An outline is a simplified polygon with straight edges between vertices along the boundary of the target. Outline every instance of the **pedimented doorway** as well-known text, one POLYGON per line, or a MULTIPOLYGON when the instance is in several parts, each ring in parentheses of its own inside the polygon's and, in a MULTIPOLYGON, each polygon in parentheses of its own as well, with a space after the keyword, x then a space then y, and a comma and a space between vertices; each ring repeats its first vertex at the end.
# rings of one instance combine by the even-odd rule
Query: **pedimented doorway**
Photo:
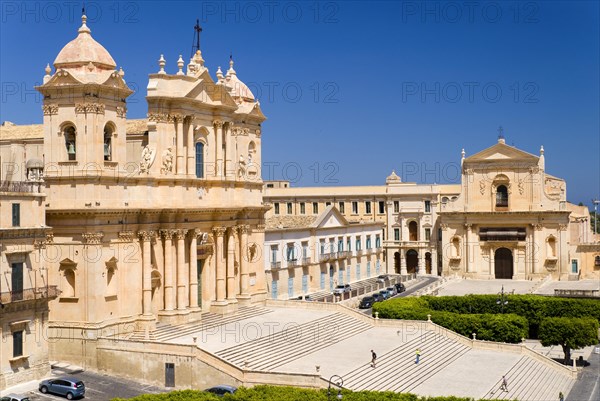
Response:
POLYGON ((495 279, 513 279, 513 255, 511 250, 507 248, 498 248, 495 252, 494 256, 495 270, 495 279))

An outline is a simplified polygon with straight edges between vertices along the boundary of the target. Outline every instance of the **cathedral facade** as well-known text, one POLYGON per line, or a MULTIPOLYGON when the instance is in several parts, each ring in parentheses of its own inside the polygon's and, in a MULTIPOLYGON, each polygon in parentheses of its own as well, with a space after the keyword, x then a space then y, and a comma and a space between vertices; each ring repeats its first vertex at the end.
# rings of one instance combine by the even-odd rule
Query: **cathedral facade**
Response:
MULTIPOLYGON (((43 122, 42 126, 2 127, 2 181, 13 182, 7 192, 30 178, 24 167, 32 161, 41 164, 39 193, 30 196, 41 211, 45 219, 23 218, 32 229, 2 241, 2 270, 9 278, 22 265, 26 271, 39 270, 35 263, 22 263, 40 249, 40 266, 47 274, 43 279, 57 288, 59 295, 46 301, 48 326, 50 354, 84 365, 95 364, 94 339, 105 334, 152 330, 158 321, 175 324, 198 320, 202 312, 230 313, 240 306, 260 302, 267 296, 264 268, 258 252, 264 241, 264 211, 260 173, 261 153, 261 124, 265 119, 257 100, 236 74, 232 59, 225 75, 219 68, 213 80, 198 49, 185 68, 180 56, 176 73, 168 75, 161 55, 157 73, 148 76, 148 120, 126 120, 127 98, 132 92, 108 51, 93 38, 84 15, 76 37, 57 54, 53 69, 47 66, 42 86, 35 88, 43 94, 43 122)), ((7 195, 2 205, 25 205, 21 198, 7 195)), ((25 337, 33 327, 34 317, 24 324, 25 337)), ((16 361, 1 367, 4 373, 14 368, 16 361)), ((10 281, 1 291, 12 291, 10 281)))

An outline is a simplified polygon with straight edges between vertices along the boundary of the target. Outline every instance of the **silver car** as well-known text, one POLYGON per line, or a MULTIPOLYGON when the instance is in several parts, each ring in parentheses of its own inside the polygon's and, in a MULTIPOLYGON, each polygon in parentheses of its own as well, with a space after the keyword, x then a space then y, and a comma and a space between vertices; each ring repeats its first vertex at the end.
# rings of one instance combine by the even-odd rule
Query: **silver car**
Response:
POLYGON ((0 401, 30 401, 30 398, 27 396, 23 395, 19 395, 12 393, 10 394, 9 394, 0 398, 0 401))

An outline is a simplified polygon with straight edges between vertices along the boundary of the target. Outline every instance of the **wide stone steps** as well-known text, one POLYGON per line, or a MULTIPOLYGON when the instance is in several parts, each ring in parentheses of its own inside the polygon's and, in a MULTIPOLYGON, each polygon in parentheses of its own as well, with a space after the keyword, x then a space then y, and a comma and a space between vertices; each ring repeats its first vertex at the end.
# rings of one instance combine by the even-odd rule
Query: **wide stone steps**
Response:
POLYGON ((384 355, 378 356, 375 369, 368 363, 344 375, 344 387, 355 391, 366 390, 408 392, 415 388, 471 349, 467 346, 431 332, 427 333, 403 344, 384 355), (418 347, 421 351, 421 359, 419 364, 415 364, 415 352, 418 347))
MULTIPOLYGON (((173 325, 161 323, 157 324, 156 330, 149 333, 149 339, 153 341, 165 342, 179 337, 200 332, 239 321, 245 319, 267 314, 273 311, 265 307, 251 306, 249 307, 241 307, 236 313, 229 315, 224 315, 207 312, 201 315, 201 320, 193 323, 178 325, 173 325)), ((137 331, 128 339, 140 341, 145 340, 145 333, 142 331, 137 331)))
POLYGON ((330 346, 372 328, 370 324, 361 321, 343 313, 334 313, 300 325, 289 325, 281 330, 245 343, 241 344, 216 352, 216 355, 238 366, 253 370, 271 371, 290 362, 330 346))
POLYGON ((517 399, 521 401, 543 401, 557 399, 560 392, 566 397, 576 381, 569 374, 547 365, 527 356, 523 356, 509 371, 505 373, 508 385, 508 391, 504 391, 500 389, 502 382, 502 378, 484 395, 483 399, 506 400, 512 400, 517 399))

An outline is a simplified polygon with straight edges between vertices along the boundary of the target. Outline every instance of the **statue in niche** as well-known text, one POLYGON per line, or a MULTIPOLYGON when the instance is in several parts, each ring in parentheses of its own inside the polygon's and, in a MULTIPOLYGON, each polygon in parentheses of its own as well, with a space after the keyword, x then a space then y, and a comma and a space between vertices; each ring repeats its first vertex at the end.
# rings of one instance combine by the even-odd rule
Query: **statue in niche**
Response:
POLYGON ((139 172, 140 174, 144 173, 148 174, 150 168, 153 163, 155 156, 155 151, 148 145, 146 145, 143 150, 141 156, 139 172))
POLYGON ((162 159, 162 164, 161 173, 164 174, 171 174, 173 169, 173 154, 170 146, 163 152, 162 159))
POLYGON ((238 177, 244 177, 246 173, 246 163, 245 159, 243 155, 241 155, 239 159, 238 172, 238 177))

